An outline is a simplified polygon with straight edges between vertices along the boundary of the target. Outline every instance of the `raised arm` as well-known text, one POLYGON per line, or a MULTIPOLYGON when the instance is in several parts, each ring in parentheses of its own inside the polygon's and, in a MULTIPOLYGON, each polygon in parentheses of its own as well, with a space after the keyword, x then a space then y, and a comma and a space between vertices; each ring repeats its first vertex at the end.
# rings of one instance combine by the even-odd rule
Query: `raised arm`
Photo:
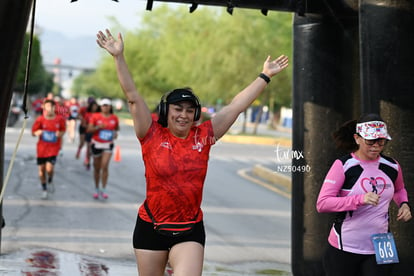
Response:
POLYGON ((106 34, 101 31, 97 32, 97 41, 98 45, 112 55, 114 59, 118 77, 121 87, 128 102, 129 108, 134 124, 135 131, 138 138, 143 138, 147 132, 151 124, 152 120, 150 110, 142 97, 138 92, 127 65, 124 55, 124 45, 122 36, 119 32, 117 39, 113 38, 111 33, 107 28, 106 34))
MULTIPOLYGON (((257 77, 253 82, 235 96, 231 102, 231 103, 222 108, 211 120, 216 140, 217 139, 221 138, 228 130, 237 118, 239 114, 249 107, 254 100, 258 97, 267 85, 267 81, 261 77, 257 77)), ((270 79, 288 66, 288 56, 282 55, 272 61, 269 55, 264 63, 262 73, 270 79)))

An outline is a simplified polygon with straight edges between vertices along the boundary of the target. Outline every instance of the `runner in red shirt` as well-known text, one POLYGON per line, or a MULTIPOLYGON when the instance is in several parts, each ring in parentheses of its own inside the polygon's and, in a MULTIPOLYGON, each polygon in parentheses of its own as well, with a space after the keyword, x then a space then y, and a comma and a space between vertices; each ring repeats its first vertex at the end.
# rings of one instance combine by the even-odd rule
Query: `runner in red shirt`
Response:
POLYGON ((272 61, 269 57, 265 60, 262 73, 250 84, 235 96, 229 105, 222 108, 212 119, 196 125, 201 115, 201 107, 197 97, 189 88, 175 89, 162 97, 159 109, 159 120, 153 121, 150 110, 142 97, 138 92, 124 57, 124 45, 121 33, 116 40, 109 31, 97 33, 97 44, 113 56, 119 81, 128 102, 136 134, 141 144, 145 170, 147 192, 145 201, 139 208, 133 239, 139 276, 163 276, 167 262, 169 262, 175 275, 190 275, 195 276, 202 275, 205 239, 205 231, 203 221, 203 214, 200 207, 210 148, 215 142, 225 134, 236 119, 262 92, 271 78, 288 66, 288 58, 283 55, 272 61), (168 222, 174 230, 162 232, 157 231, 159 223, 168 222), (191 232, 180 231, 181 225, 190 225, 191 232))
POLYGON ((38 98, 32 102, 32 108, 34 112, 36 117, 42 114, 42 110, 43 100, 40 98, 38 98))
POLYGON ((40 137, 37 144, 37 161, 39 172, 39 176, 42 187, 42 198, 47 199, 48 193, 53 193, 54 191, 53 179, 54 171, 54 165, 56 162, 59 151, 61 147, 61 140, 66 130, 66 124, 64 118, 63 118, 55 113, 55 102, 52 100, 46 100, 43 105, 43 115, 40 115, 35 121, 32 127, 32 135, 40 137), (46 186, 46 179, 48 184, 46 186))
MULTIPOLYGON (((91 147, 92 137, 93 133, 90 133, 86 132, 85 135, 85 140, 87 149, 85 158, 84 163, 85 166, 88 171, 90 168, 91 151, 91 147)), ((86 129, 89 124, 94 113, 99 112, 101 110, 99 105, 94 101, 92 101, 89 105, 86 113, 84 119, 86 123, 86 129)))
POLYGON ((77 120, 79 119, 80 107, 78 101, 75 97, 71 97, 71 98, 65 105, 66 110, 68 111, 67 124, 68 133, 69 137, 69 142, 74 144, 75 140, 76 130, 77 120))
POLYGON ((79 140, 78 147, 75 157, 77 159, 81 158, 80 157, 81 151, 85 143, 85 137, 87 125, 88 124, 85 118, 87 112, 88 106, 81 105, 80 109, 79 110, 79 119, 80 123, 78 128, 79 140))
POLYGON ((112 113, 112 105, 110 99, 102 99, 100 103, 101 111, 93 114, 88 124, 88 132, 92 133, 91 150, 94 159, 94 177, 96 192, 92 195, 96 200, 100 196, 104 199, 108 199, 108 194, 106 193, 106 189, 108 177, 108 169, 111 158, 114 145, 114 141, 117 137, 117 131, 119 131, 119 124, 118 117, 112 113), (99 182, 102 182, 102 188, 100 189, 99 182))
POLYGON ((86 131, 91 117, 93 113, 97 112, 99 108, 99 106, 94 100, 90 100, 87 106, 85 106, 81 107, 80 112, 79 136, 79 143, 77 152, 75 156, 77 160, 78 159, 80 158, 82 148, 86 143, 86 149, 85 153, 84 164, 87 170, 91 169, 90 168, 90 145, 92 134, 93 133, 87 133, 86 131))

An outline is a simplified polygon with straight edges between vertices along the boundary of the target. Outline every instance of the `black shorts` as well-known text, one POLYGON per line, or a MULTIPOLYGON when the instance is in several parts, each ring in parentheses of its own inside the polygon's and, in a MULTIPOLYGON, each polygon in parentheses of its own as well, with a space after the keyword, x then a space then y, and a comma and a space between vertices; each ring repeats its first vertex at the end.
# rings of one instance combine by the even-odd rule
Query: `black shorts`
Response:
POLYGON ((57 160, 57 156, 52 156, 48 157, 42 158, 37 158, 37 165, 42 165, 46 163, 51 163, 52 165, 56 165, 55 164, 57 160))
POLYGON ((162 235, 156 232, 153 227, 153 224, 142 220, 138 215, 135 227, 133 237, 133 245, 135 249, 158 250, 169 250, 175 245, 179 243, 191 241, 198 242, 204 247, 206 238, 204 226, 203 221, 196 223, 193 230, 191 234, 185 236, 179 237, 170 237, 162 235))
POLYGON ((366 255, 362 254, 357 254, 344 251, 338 249, 328 244, 328 247, 323 258, 323 264, 326 276, 347 276, 351 275, 372 276, 384 276, 389 275, 393 265, 391 264, 386 264, 378 265, 376 262, 375 254, 366 255))
POLYGON ((93 134, 91 133, 85 132, 85 141, 87 142, 91 142, 92 140, 92 138, 93 134))
POLYGON ((85 134, 86 132, 86 130, 87 128, 81 125, 80 125, 78 129, 79 134, 85 134))
POLYGON ((94 143, 92 143, 91 146, 91 150, 92 154, 94 157, 98 157, 102 155, 103 152, 110 152, 110 154, 113 150, 114 145, 112 142, 107 149, 98 149, 96 148, 94 143))

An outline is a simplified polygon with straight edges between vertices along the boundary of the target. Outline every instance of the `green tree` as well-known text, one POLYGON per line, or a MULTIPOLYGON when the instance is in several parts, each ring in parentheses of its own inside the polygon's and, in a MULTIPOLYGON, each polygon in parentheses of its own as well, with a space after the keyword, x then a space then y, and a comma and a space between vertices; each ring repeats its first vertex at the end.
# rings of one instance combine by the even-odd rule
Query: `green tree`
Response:
MULTIPOLYGON (((29 74, 28 91, 29 94, 45 94, 51 90, 53 86, 53 75, 47 72, 44 67, 40 49, 40 42, 37 36, 34 36, 32 43, 31 62, 29 74)), ((21 56, 20 58, 18 70, 16 78, 15 86, 15 90, 19 92, 23 92, 25 84, 27 57, 30 35, 26 34, 21 56)))
MULTIPOLYGON (((214 105, 219 102, 226 104, 243 88, 261 72, 262 65, 268 54, 275 55, 284 54, 291 56, 292 32, 292 14, 280 12, 270 12, 268 16, 263 16, 258 10, 236 9, 232 17, 222 9, 203 7, 190 15, 186 7, 172 8, 166 5, 162 5, 150 13, 144 14, 137 30, 122 31, 126 45, 125 54, 131 73, 138 88, 149 104, 155 106, 159 101, 161 95, 174 88, 188 86, 192 87, 199 97, 204 105, 214 105)), ((269 105, 271 110, 275 110, 283 106, 291 106, 291 86, 292 72, 290 67, 273 80, 256 104, 261 105, 269 105)), ((102 91, 106 96, 117 97, 123 97, 117 80, 112 58, 105 51, 95 73, 86 83, 93 83, 97 91, 102 91)))
POLYGON ((81 74, 81 75, 74 79, 72 86, 73 96, 91 96, 97 98, 101 97, 102 95, 106 95, 110 94, 104 91, 100 90, 97 86, 95 80, 95 75, 86 73, 81 74))

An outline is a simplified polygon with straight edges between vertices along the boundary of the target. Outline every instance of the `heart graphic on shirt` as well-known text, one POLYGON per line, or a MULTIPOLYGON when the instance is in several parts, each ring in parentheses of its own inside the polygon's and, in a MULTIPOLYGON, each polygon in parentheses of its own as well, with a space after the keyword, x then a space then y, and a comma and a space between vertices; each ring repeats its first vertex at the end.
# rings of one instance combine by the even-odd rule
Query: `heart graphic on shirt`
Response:
POLYGON ((386 182, 384 178, 380 177, 375 177, 377 178, 371 177, 369 178, 364 178, 360 181, 362 189, 366 192, 374 192, 379 195, 381 195, 384 191, 386 186, 386 182))

